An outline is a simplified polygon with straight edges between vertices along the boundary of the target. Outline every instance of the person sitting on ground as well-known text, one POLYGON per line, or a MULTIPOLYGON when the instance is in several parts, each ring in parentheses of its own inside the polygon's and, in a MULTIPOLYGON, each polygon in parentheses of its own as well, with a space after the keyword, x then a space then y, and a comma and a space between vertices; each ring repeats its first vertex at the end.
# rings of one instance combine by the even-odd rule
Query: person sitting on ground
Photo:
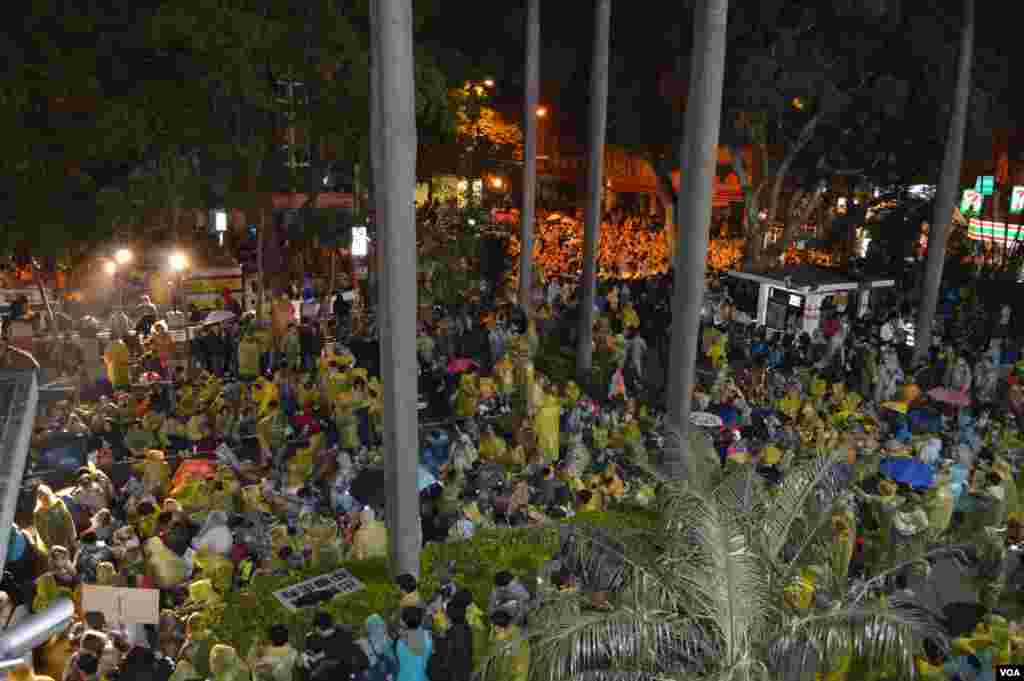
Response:
POLYGON ((491 593, 488 608, 488 614, 492 615, 499 610, 505 611, 512 615, 514 621, 518 624, 522 623, 525 618, 526 613, 531 596, 530 592, 509 572, 502 570, 495 575, 495 587, 491 593))
POLYGON ((418 592, 418 584, 416 578, 411 574, 405 573, 395 578, 395 583, 399 588, 401 595, 399 606, 403 608, 421 607, 422 601, 418 592))
POLYGON ((284 624, 274 624, 268 631, 266 641, 255 643, 249 653, 247 663, 253 671, 253 681, 292 681, 299 656, 298 652, 289 643, 289 630, 284 624))

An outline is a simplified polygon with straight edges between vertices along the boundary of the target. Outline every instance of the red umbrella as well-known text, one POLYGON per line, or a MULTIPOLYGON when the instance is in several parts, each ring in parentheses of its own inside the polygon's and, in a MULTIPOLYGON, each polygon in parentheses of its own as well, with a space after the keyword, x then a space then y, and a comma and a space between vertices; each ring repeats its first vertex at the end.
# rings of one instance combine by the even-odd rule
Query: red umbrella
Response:
POLYGON ((471 359, 465 358, 457 358, 450 361, 447 368, 447 372, 451 374, 456 374, 470 371, 474 371, 479 368, 479 365, 471 359))
POLYGON ((941 403, 956 407, 966 407, 970 405, 970 398, 968 394, 964 392, 956 391, 943 387, 937 387, 932 389, 927 393, 930 398, 941 403))

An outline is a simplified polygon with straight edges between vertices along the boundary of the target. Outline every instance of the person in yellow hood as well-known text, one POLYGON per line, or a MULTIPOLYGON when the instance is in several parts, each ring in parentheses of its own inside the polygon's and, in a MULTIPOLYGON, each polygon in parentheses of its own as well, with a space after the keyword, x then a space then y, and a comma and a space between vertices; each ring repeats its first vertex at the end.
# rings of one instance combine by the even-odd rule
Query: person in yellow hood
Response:
POLYGON ((107 369, 108 379, 115 390, 129 389, 131 385, 130 366, 130 353, 128 347, 122 338, 118 337, 109 346, 104 354, 104 359, 107 369))
POLYGON ((491 616, 492 630, 487 658, 492 658, 494 674, 489 677, 497 681, 527 681, 529 676, 530 650, 529 642, 518 627, 514 625, 512 616, 504 610, 497 610, 491 616))

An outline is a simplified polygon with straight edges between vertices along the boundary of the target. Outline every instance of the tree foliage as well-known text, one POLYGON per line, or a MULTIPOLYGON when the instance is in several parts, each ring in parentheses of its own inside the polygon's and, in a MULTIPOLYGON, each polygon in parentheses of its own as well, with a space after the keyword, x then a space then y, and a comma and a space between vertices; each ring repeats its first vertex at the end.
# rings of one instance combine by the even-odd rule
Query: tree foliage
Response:
MULTIPOLYGON (((735 167, 744 185, 749 242, 756 250, 768 228, 792 235, 806 215, 812 215, 821 199, 817 190, 822 180, 830 183, 837 177, 846 177, 849 186, 865 180, 879 184, 934 180, 936 153, 945 134, 954 65, 949 57, 956 42, 958 16, 930 0, 914 14, 900 12, 899 3, 852 0, 827 7, 816 2, 742 1, 731 3, 722 146, 755 148, 755 167, 735 167), (786 177, 799 192, 789 208, 779 177, 786 177)), ((683 56, 689 47, 686 35, 674 29, 685 22, 678 16, 665 20, 675 63, 667 73, 663 65, 673 63, 670 55, 642 56, 623 50, 613 68, 614 83, 610 115, 612 140, 646 156, 659 174, 659 196, 664 203, 674 199, 669 173, 678 168, 688 63, 683 56)), ((1000 92, 1009 81, 1004 66, 977 83, 976 92, 1000 92)), ((769 262, 788 248, 785 238, 770 253, 748 253, 748 261, 769 262)), ((990 105, 975 111, 975 128, 999 106, 992 96, 982 99, 990 105)))
MULTIPOLYGON (((9 132, 9 152, 0 163, 0 176, 5 193, 3 243, 29 248, 109 237, 113 227, 139 223, 145 216, 218 205, 249 209, 265 204, 267 192, 285 190, 315 194, 328 167, 350 168, 366 155, 368 131, 368 3, 243 0, 154 1, 116 11, 91 3, 78 3, 56 12, 48 3, 34 3, 22 33, 7 34, 0 43, 4 59, 0 122, 9 132), (309 163, 287 168, 279 145, 293 140, 299 145, 310 143, 314 150, 309 163), (303 83, 298 97, 282 97, 281 80, 303 83), (52 226, 52 231, 32 229, 33 222, 52 226)), ((430 51, 419 45, 416 57, 417 116, 421 140, 454 140, 456 115, 448 94, 453 80, 430 51)), ((439 2, 416 3, 417 26, 438 13, 439 2)), ((459 63, 458 54, 446 52, 446 66, 459 63)))

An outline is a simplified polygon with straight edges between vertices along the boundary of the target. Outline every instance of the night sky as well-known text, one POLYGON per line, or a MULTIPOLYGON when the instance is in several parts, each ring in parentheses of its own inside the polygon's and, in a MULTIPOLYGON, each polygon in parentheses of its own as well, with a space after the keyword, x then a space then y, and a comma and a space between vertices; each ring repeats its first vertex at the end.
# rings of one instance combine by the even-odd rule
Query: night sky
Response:
MULTIPOLYGON (((441 17, 425 26, 425 33, 439 37, 443 43, 492 66, 500 81, 499 96, 518 98, 522 96, 523 49, 525 2, 481 3, 477 0, 444 0, 441 17)), ((594 4, 587 0, 542 0, 542 102, 556 109, 561 118, 572 118, 585 125, 594 4)), ((689 3, 682 1, 667 9, 660 4, 614 2, 612 10, 612 61, 628 72, 644 72, 654 68, 668 68, 676 54, 687 54, 692 35, 688 10, 678 9, 689 3)), ((983 55, 975 68, 975 75, 1006 84, 996 89, 1002 105, 999 124, 1014 128, 1024 125, 1024 99, 1014 94, 1010 86, 1024 67, 1024 52, 1020 49, 1019 30, 1024 23, 1024 3, 977 3, 978 21, 976 44, 983 55), (1002 62, 999 75, 992 74, 994 62, 1002 62)), ((939 13, 946 7, 955 18, 963 12, 961 0, 862 0, 901 3, 904 16, 913 11, 939 13)), ((893 44, 895 57, 902 46, 893 44)), ((949 24, 960 25, 954 17, 949 24)), ((949 54, 951 64, 956 53, 949 54)))

